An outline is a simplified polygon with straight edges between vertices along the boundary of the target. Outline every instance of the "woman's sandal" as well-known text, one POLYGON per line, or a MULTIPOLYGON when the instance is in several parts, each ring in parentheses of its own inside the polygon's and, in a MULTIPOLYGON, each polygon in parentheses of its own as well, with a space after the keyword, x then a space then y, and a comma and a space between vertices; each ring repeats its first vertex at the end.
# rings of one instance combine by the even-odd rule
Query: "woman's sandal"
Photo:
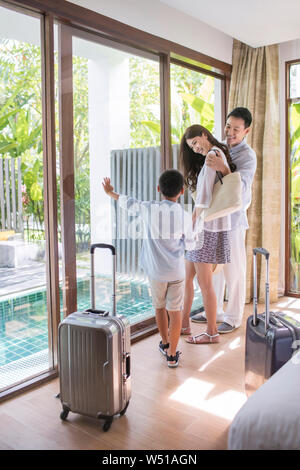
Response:
POLYGON ((181 353, 180 351, 176 351, 176 354, 174 356, 170 355, 166 355, 167 359, 167 363, 168 367, 172 368, 176 368, 178 366, 179 362, 179 357, 181 353))
POLYGON ((205 333, 201 333, 194 336, 189 336, 186 340, 186 342, 193 344, 201 344, 218 343, 219 341, 219 333, 218 333, 214 335, 209 335, 208 333, 204 332, 205 333), (197 339, 200 338, 200 340, 197 339))
POLYGON ((165 344, 162 343, 162 341, 160 341, 159 346, 159 350, 165 357, 167 354, 166 350, 169 348, 169 343, 165 344))
POLYGON ((191 328, 189 325, 188 327, 182 328, 181 329, 181 335, 190 335, 191 333, 191 328))

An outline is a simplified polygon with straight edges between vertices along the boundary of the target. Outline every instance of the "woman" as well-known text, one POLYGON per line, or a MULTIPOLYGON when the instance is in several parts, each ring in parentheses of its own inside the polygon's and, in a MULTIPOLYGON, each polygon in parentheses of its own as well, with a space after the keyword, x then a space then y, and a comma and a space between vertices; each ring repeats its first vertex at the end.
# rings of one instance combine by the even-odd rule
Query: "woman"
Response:
MULTIPOLYGON (((195 250, 187 251, 185 264, 186 268, 185 295, 183 311, 182 334, 190 334, 189 317, 194 295, 193 279, 196 274, 201 291, 207 319, 207 332, 194 336, 189 336, 186 341, 194 344, 211 343, 219 342, 219 336, 216 323, 217 304, 212 282, 213 270, 213 264, 224 264, 230 262, 230 245, 229 232, 231 228, 230 215, 204 223, 203 240, 201 246, 195 250)), ((223 176, 235 170, 235 165, 231 163, 231 159, 227 147, 216 139, 207 129, 200 125, 191 125, 185 132, 181 140, 180 149, 180 159, 187 187, 192 191, 195 202, 193 217, 194 222, 203 214, 203 210, 210 206, 214 184, 219 180, 215 171, 208 166, 209 159, 212 154, 216 154, 222 158, 224 166, 223 176)))

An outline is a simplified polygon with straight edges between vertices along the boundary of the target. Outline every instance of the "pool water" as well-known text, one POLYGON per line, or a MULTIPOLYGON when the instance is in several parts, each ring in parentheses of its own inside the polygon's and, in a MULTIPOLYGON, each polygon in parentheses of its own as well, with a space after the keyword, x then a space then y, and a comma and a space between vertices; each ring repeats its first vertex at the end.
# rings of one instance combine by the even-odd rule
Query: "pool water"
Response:
MULTIPOLYGON (((46 289, 36 291, 0 301, 0 375, 4 373, 2 367, 30 356, 38 355, 42 351, 48 350, 48 322, 46 289)), ((149 285, 144 281, 126 279, 118 276, 116 296, 117 313, 128 316, 131 324, 141 321, 154 315, 149 285)), ((111 312, 112 299, 111 278, 100 277, 96 279, 96 308, 107 309, 111 312)), ((77 286, 78 310, 84 310, 90 307, 90 279, 78 280, 77 286)), ((202 299, 200 291, 195 291, 193 309, 202 307, 202 299)), ((63 311, 62 296, 61 294, 61 312, 63 311)), ((0 376, 0 390, 2 380, 0 376)))

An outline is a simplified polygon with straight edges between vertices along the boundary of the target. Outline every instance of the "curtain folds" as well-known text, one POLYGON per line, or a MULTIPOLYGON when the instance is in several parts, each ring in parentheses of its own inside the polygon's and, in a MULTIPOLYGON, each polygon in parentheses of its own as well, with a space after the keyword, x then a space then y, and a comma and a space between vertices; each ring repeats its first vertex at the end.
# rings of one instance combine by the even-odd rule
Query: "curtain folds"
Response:
MULTIPOLYGON (((246 302, 250 302, 253 295, 253 274, 252 249, 257 246, 262 246, 270 251, 270 301, 275 302, 278 298, 278 285, 280 234, 280 187, 281 172, 279 130, 279 76, 278 45, 267 46, 254 49, 234 39, 233 48, 233 64, 229 97, 228 112, 238 106, 245 106, 251 111, 253 118, 252 129, 247 138, 248 144, 255 150, 257 157, 257 169, 252 189, 253 193, 252 203, 248 211, 249 228, 246 238, 247 264, 247 279, 246 302)), ((265 260, 258 257, 258 296, 261 301, 265 298, 265 260)))

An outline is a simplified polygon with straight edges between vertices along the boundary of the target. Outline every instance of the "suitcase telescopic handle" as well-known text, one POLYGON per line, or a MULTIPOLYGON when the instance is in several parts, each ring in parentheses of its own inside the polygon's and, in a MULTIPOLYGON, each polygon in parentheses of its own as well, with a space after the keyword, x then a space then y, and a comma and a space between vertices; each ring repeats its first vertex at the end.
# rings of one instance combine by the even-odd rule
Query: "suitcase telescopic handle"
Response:
POLYGON ((111 250, 113 255, 115 255, 116 251, 115 247, 112 245, 101 243, 97 244, 92 244, 90 248, 90 253, 93 254, 96 248, 106 248, 111 250))
POLYGON ((269 327, 269 258, 270 254, 267 250, 263 248, 258 247, 253 249, 253 287, 254 291, 253 298, 253 323, 255 327, 257 324, 257 271, 256 254, 260 254, 266 257, 266 272, 265 295, 265 302, 266 306, 265 317, 265 335, 269 327))
POLYGON ((103 249, 107 249, 111 250, 113 258, 113 262, 112 285, 112 292, 113 290, 112 297, 113 311, 112 315, 116 317, 116 250, 114 246, 109 244, 100 243, 98 244, 92 244, 90 248, 91 260, 91 290, 90 288, 91 294, 91 306, 92 310, 95 310, 95 286, 94 263, 94 253, 97 248, 103 249))
POLYGON ((269 259, 270 254, 269 253, 266 249, 258 247, 253 249, 253 253, 256 254, 254 255, 259 254, 263 255, 267 258, 265 259, 269 259))

